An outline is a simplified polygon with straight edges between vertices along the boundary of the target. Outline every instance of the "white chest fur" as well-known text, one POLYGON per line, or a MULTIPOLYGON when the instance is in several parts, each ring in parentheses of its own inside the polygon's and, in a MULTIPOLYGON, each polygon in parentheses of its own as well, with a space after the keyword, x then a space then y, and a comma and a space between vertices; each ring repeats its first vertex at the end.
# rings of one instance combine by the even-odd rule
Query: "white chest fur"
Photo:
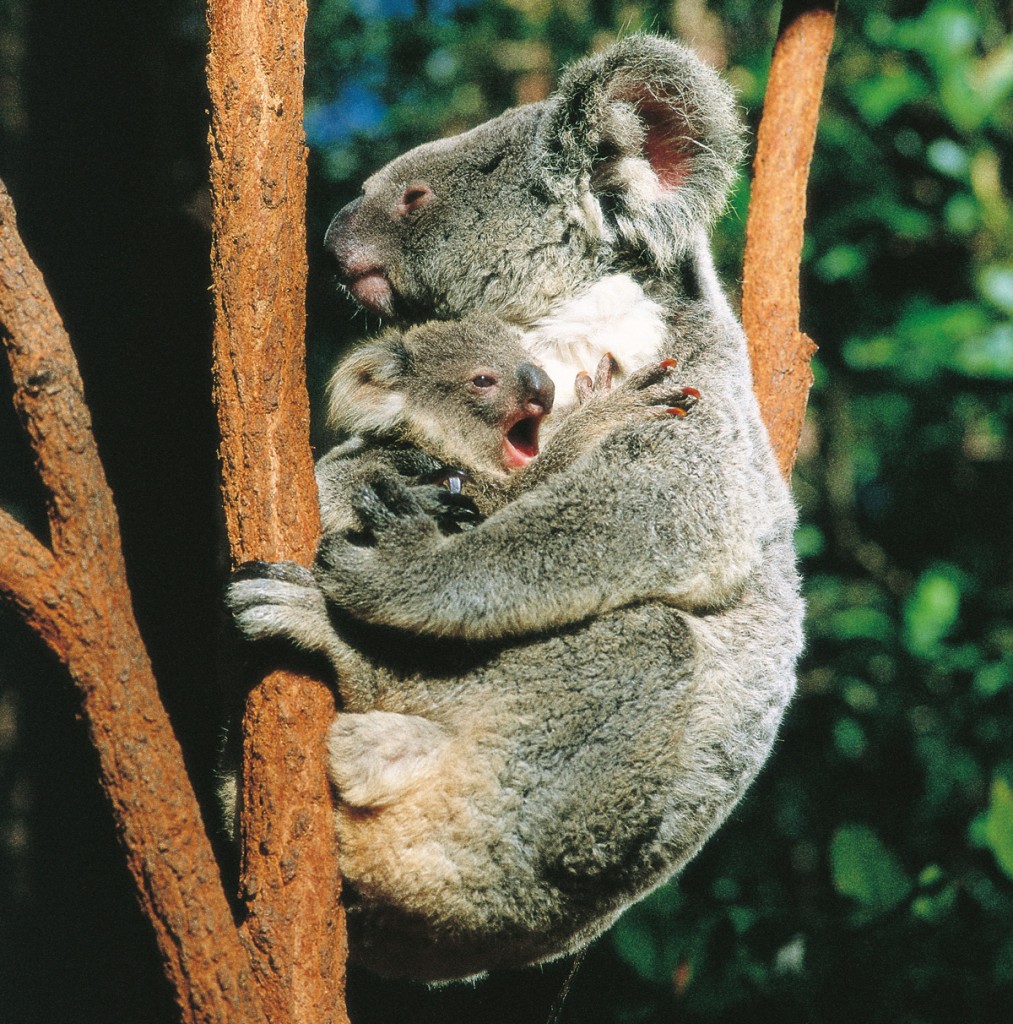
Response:
POLYGON ((646 296, 642 288, 629 275, 617 274, 602 279, 582 294, 565 302, 552 313, 528 325, 524 332, 524 344, 553 380, 556 388, 556 407, 565 407, 575 401, 574 384, 577 373, 583 370, 592 374, 604 353, 611 353, 619 365, 620 375, 624 375, 648 363, 659 354, 666 332, 661 306, 646 296))

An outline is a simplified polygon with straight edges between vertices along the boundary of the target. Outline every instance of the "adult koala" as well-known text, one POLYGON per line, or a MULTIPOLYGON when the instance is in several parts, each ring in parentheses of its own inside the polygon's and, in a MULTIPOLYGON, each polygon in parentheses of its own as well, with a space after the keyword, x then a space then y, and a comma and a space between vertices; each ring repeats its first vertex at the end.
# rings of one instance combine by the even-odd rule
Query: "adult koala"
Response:
MULTIPOLYGON (((459 753, 456 772, 434 774, 365 814, 339 803, 339 827, 363 857, 350 881, 352 952, 381 972, 441 980, 555 956, 586 943, 626 906, 678 870, 727 815, 766 759, 794 685, 802 616, 791 538, 795 514, 757 411, 744 338, 715 277, 705 232, 725 200, 741 150, 741 132, 730 90, 686 49, 664 39, 637 35, 573 66, 549 100, 507 112, 466 134, 418 147, 369 178, 362 197, 337 214, 326 237, 348 288, 364 306, 402 324, 491 313, 520 329, 523 347, 551 374, 558 406, 575 399, 575 378, 611 352, 622 373, 670 356, 703 398, 677 429, 662 419, 612 429, 584 454, 471 529, 449 534, 439 528, 409 480, 387 475, 353 496, 363 529, 327 531, 311 577, 341 641, 401 684, 384 688, 382 706, 350 693, 334 727, 346 739, 358 714, 407 714, 459 753), (441 884, 405 903, 404 872, 413 859, 441 869, 441 884), (499 671, 508 651, 537 651, 545 643, 559 647, 559 657, 524 660, 523 680, 499 671), (465 810, 489 791, 506 811, 496 821, 465 810), (645 684, 642 664, 671 664, 671 685, 645 684), (621 624, 630 612, 643 617, 634 652, 621 624), (490 682, 481 692, 461 685, 477 664, 490 682), (513 726, 490 726, 515 694, 513 726), (513 756, 524 745, 496 739, 507 735, 531 738, 527 756, 513 756), (500 750, 495 773, 477 770, 500 750), (480 739, 486 761, 467 753, 480 739)), ((355 790, 346 748, 331 767, 339 794, 355 790)), ((321 494, 336 493, 329 457, 320 465, 321 494)))

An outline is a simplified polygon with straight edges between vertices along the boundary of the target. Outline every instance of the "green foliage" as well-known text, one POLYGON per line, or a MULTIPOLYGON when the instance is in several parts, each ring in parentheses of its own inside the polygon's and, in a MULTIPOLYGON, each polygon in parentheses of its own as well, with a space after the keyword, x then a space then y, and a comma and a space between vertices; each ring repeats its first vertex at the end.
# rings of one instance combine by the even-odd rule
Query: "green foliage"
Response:
MULTIPOLYGON (((563 1018, 585 1023, 696 1021, 919 1024, 985 1024, 1007 1019, 1013 993, 1013 511, 1013 22, 999 0, 843 0, 812 175, 803 283, 803 327, 820 345, 808 426, 793 483, 804 518, 796 539, 810 607, 801 688, 774 756, 746 801, 684 873, 625 914, 583 966, 563 1018)), ((374 167, 417 142, 465 127, 548 90, 558 67, 622 29, 686 30, 728 56, 728 71, 756 125, 778 7, 744 0, 642 5, 532 0, 430 4, 425 18, 406 0, 320 0, 311 27, 309 103, 317 218, 319 226, 374 167)), ((727 280, 737 277, 749 193, 744 181, 714 243, 727 280)))
POLYGON ((995 780, 992 785, 990 802, 987 811, 972 824, 972 835, 978 842, 991 850, 999 866, 1009 877, 1013 879, 1013 789, 1008 782, 1001 778, 995 780))
POLYGON ((830 868, 834 887, 841 894, 857 902, 861 909, 859 920, 879 915, 893 909, 909 895, 911 884, 897 859, 869 827, 861 825, 843 825, 834 832, 829 849, 830 868))

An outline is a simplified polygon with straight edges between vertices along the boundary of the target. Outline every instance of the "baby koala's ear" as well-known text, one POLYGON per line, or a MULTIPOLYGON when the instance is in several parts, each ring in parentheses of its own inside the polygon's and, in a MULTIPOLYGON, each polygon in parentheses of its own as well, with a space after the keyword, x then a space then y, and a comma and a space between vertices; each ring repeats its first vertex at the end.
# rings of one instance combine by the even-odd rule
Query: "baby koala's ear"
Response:
POLYGON ((328 384, 328 426, 341 435, 383 436, 396 430, 403 418, 404 397, 402 389, 410 364, 400 332, 391 331, 372 342, 358 347, 338 364, 328 384))
POLYGON ((631 36, 573 65, 563 77, 538 131, 537 146, 549 187, 560 194, 574 190, 577 206, 587 211, 590 199, 601 220, 598 226, 603 234, 633 249, 646 250, 662 268, 680 259, 701 229, 709 227, 726 202, 743 154, 743 128, 730 87, 684 45, 653 36, 631 36))

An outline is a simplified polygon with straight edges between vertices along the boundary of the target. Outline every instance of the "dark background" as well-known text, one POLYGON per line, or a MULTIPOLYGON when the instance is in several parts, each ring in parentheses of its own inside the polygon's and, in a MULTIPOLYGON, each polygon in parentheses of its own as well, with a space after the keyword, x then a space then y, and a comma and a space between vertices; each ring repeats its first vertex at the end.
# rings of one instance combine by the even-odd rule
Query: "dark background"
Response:
MULTIPOLYGON (((586 1022, 819 1022, 986 1024, 1007 1019, 1013 995, 1013 605, 1011 413, 1013 409, 1013 24, 1006 4, 845 0, 842 10, 813 173, 803 292, 804 327, 821 345, 810 415, 794 485, 804 518, 798 541, 810 607, 800 691, 771 762, 743 805, 683 876, 630 913, 594 947, 579 972, 563 1020, 586 1022)), ((44 274, 76 347, 104 463, 117 499, 138 618, 212 831, 219 836, 210 789, 221 723, 217 599, 223 576, 211 390, 204 11, 188 0, 145 5, 124 1, 0 0, 0 172, 16 201, 22 235, 44 274)), ((336 293, 319 253, 325 223, 372 169, 416 142, 473 125, 512 103, 544 96, 560 66, 618 32, 642 28, 681 33, 729 73, 755 125, 778 11, 750 0, 678 0, 673 4, 323 0, 311 6, 306 122, 310 146, 310 365, 313 396, 337 351, 369 326, 336 293)), ((136 906, 69 681, 14 617, 0 608, 0 1024, 167 1024, 175 1015, 148 927, 136 906)), ((433 992, 352 975, 350 1003, 355 1024, 412 1021, 541 1024, 569 969, 566 963, 433 992)), ((0 371, 0 502, 30 525, 44 521, 29 454, 11 410, 6 365, 0 371)), ((749 191, 744 183, 715 240, 719 258, 734 291, 749 191)))

